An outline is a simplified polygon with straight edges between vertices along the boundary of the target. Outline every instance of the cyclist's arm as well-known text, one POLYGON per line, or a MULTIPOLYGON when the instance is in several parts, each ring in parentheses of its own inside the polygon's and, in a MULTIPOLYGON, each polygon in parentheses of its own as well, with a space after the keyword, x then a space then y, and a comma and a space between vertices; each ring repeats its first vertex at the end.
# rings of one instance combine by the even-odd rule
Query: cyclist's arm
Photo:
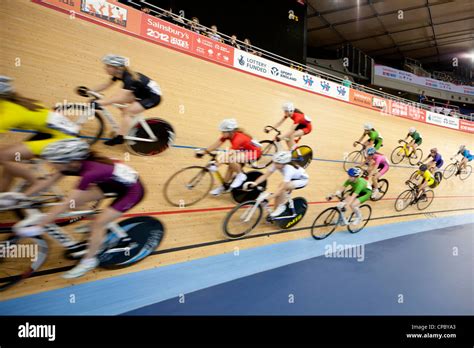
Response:
POLYGON ((257 178, 254 182, 256 186, 263 182, 273 174, 274 172, 267 170, 264 174, 257 178))
POLYGON ((71 192, 69 196, 62 201, 60 205, 54 206, 38 224, 40 226, 45 226, 54 222, 60 214, 64 213, 70 209, 70 203, 78 200, 85 192, 81 190, 76 189, 71 192))
POLYGON ((108 98, 101 99, 97 101, 101 106, 105 106, 113 104, 119 104, 124 103, 124 100, 128 100, 130 96, 130 95, 134 93, 129 90, 127 90, 123 89, 119 91, 114 95, 108 98))
POLYGON ((210 152, 214 151, 221 146, 224 142, 220 139, 217 140, 217 141, 205 149, 206 152, 210 152))
POLYGON ((56 172, 45 179, 43 180, 39 180, 38 183, 33 185, 27 189, 24 193, 27 196, 31 196, 36 194, 46 189, 63 178, 63 176, 60 172, 56 172))
POLYGON ((99 85, 94 88, 91 88, 91 90, 96 92, 100 92, 111 87, 111 86, 116 82, 111 79, 106 82, 99 85))
POLYGON ((283 117, 281 120, 276 123, 273 127, 277 129, 283 124, 286 119, 286 117, 283 117))

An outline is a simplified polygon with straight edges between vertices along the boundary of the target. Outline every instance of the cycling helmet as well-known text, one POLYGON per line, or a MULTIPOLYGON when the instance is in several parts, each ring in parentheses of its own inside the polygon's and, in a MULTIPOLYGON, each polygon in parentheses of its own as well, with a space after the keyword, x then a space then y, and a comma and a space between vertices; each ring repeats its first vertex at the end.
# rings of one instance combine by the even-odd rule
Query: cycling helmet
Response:
POLYGON ((421 172, 425 172, 428 168, 426 164, 421 164, 423 165, 420 165, 419 169, 421 172))
POLYGON ((67 163, 75 161, 85 160, 88 156, 90 152, 90 147, 88 143, 83 140, 76 138, 71 138, 57 141, 46 146, 42 152, 41 157, 47 161, 54 163, 67 163))
POLYGON ((409 130, 409 134, 412 134, 416 132, 416 128, 414 127, 410 127, 409 130))
POLYGON ((369 123, 365 123, 363 127, 365 131, 366 130, 370 130, 373 129, 373 128, 372 124, 369 123))
POLYGON ((359 177, 362 173, 361 169, 359 168, 350 168, 347 172, 348 175, 352 177, 359 177))
POLYGON ((12 86, 11 82, 13 79, 7 76, 0 76, 0 95, 7 95, 13 92, 14 90, 13 86, 12 86))
POLYGON ((289 102, 288 102, 284 104, 283 105, 282 107, 283 111, 288 112, 294 112, 295 108, 293 103, 289 102))
POLYGON ((282 151, 275 153, 273 156, 273 162, 281 164, 285 164, 290 163, 292 159, 292 155, 290 151, 282 151))
POLYGON ((127 65, 128 61, 128 59, 122 56, 112 54, 108 54, 102 58, 102 61, 104 64, 116 67, 124 67, 127 65))
POLYGON ((437 153, 438 151, 438 149, 437 148, 434 148, 430 149, 430 153, 431 152, 437 153))
POLYGON ((466 146, 464 145, 460 145, 459 150, 460 151, 464 150, 466 146))
POLYGON ((376 153, 376 149, 373 147, 371 147, 367 149, 367 155, 374 155, 376 153))
POLYGON ((219 130, 223 132, 230 132, 234 130, 239 127, 238 126, 237 121, 234 119, 225 119, 220 123, 219 127, 219 130))

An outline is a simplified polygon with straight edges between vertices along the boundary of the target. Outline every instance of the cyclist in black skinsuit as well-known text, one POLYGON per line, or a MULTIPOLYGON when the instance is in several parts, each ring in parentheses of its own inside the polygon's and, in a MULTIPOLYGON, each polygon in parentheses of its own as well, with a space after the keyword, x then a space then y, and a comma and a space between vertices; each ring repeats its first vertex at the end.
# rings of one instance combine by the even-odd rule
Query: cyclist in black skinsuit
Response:
POLYGON ((148 77, 140 73, 130 70, 127 64, 127 58, 116 55, 110 54, 103 57, 102 61, 105 65, 106 73, 112 76, 112 79, 92 90, 98 92, 102 91, 110 87, 117 81, 122 81, 123 85, 122 90, 115 95, 108 98, 101 99, 96 102, 96 108, 117 103, 126 103, 130 104, 125 108, 121 109, 123 117, 119 133, 113 138, 103 143, 110 146, 124 143, 123 136, 127 134, 131 126, 132 117, 146 110, 157 106, 161 101, 161 90, 159 85, 148 77))

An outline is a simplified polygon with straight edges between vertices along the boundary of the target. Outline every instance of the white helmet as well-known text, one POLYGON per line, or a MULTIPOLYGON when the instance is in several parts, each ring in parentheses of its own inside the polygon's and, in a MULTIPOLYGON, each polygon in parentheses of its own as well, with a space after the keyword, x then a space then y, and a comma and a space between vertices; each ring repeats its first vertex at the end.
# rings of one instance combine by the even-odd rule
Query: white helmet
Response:
POLYGON ((234 119, 225 119, 220 123, 219 128, 219 130, 222 132, 230 132, 238 128, 238 125, 236 120, 234 119))
POLYGON ((294 112, 295 108, 293 103, 289 102, 288 102, 284 104, 283 105, 282 107, 283 111, 288 112, 294 112))
POLYGON ((0 76, 0 95, 7 95, 13 92, 14 90, 13 86, 12 86, 11 82, 13 79, 7 76, 0 76))
POLYGON ((110 65, 116 67, 123 67, 128 65, 128 59, 122 56, 117 55, 113 54, 108 54, 102 58, 102 62, 107 65, 110 65))
POLYGON ((291 162, 292 160, 292 155, 290 151, 282 151, 275 153, 273 156, 273 162, 281 164, 287 164, 291 162))
POLYGON ((369 123, 365 123, 363 127, 365 131, 366 130, 370 130, 373 129, 373 128, 372 124, 369 123))
POLYGON ((414 127, 410 127, 409 130, 409 134, 412 134, 416 132, 416 128, 414 127))
POLYGON ((85 160, 89 156, 90 152, 90 148, 89 144, 85 141, 78 138, 71 138, 57 141, 46 146, 41 153, 41 157, 47 161, 54 163, 68 163, 72 161, 76 161, 85 160))

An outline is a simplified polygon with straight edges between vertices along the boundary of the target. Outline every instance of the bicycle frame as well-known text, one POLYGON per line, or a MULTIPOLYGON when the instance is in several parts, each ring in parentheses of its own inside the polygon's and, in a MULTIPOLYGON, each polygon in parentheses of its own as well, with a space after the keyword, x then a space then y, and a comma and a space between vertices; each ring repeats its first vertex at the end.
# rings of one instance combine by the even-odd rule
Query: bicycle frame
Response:
MULTIPOLYGON (((134 115, 132 123, 132 127, 139 123, 145 131, 149 137, 149 139, 137 137, 129 136, 128 135, 124 136, 124 139, 128 140, 146 142, 156 142, 157 138, 141 114, 138 115, 134 115)), ((106 119, 109 124, 116 133, 119 131, 120 127, 110 112, 103 106, 101 113, 106 119)), ((98 93, 92 91, 88 91, 87 94, 97 99, 101 99, 102 95, 98 93)), ((86 121, 88 117, 92 117, 92 115, 83 115, 80 119, 79 124, 82 125, 86 121)), ((116 104, 111 104, 115 107, 121 109, 125 108, 127 106, 124 104, 118 104, 114 103, 116 104)))

